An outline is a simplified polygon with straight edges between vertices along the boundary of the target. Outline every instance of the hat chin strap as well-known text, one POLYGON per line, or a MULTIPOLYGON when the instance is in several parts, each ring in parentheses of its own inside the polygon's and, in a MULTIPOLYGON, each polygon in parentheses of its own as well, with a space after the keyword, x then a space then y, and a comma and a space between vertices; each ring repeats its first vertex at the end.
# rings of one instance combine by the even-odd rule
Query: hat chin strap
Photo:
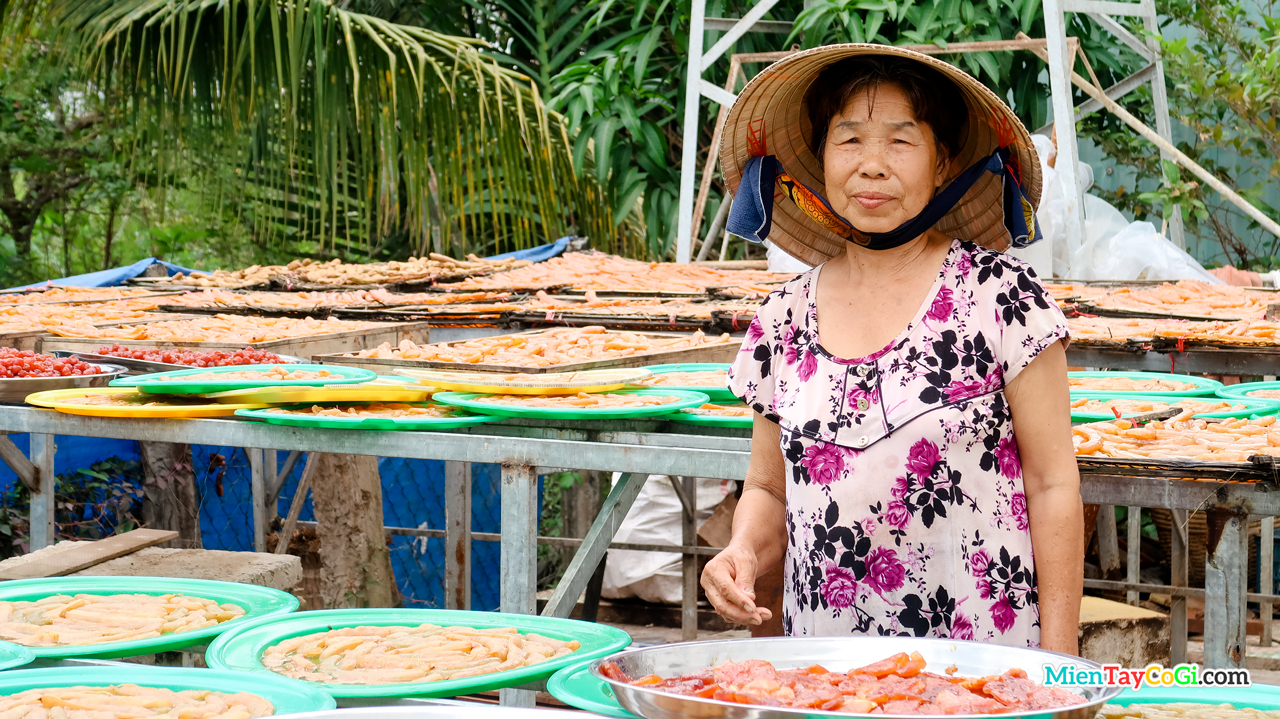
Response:
POLYGON ((1010 150, 1006 146, 977 161, 936 194, 919 214, 890 231, 875 233, 861 231, 834 210, 825 197, 787 173, 775 156, 769 155, 752 157, 748 160, 726 224, 728 232, 759 244, 771 231, 775 184, 801 210, 823 228, 860 246, 874 250, 887 250, 901 246, 925 233, 953 209, 980 177, 989 171, 1002 178, 1004 223, 1016 247, 1024 247, 1042 239, 1033 208, 1010 163, 1010 150))

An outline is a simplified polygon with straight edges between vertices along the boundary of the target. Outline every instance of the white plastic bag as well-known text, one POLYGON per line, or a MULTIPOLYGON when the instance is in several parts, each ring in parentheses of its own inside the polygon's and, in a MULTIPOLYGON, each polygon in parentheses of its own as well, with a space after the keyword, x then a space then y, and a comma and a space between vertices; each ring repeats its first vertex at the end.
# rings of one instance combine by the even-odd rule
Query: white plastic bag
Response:
MULTIPOLYGON (((681 567, 681 555, 673 553, 609 549, 601 596, 611 599, 634 597, 656 603, 679 604, 682 598, 683 582, 681 567)), ((614 538, 618 542, 677 545, 682 543, 682 507, 667 476, 654 475, 649 477, 614 538)), ((730 481, 699 478, 696 482, 699 525, 732 489, 730 481)))
POLYGON ((782 250, 768 240, 764 240, 769 272, 788 273, 801 273, 806 272, 812 267, 782 250))
POLYGON ((1070 277, 1074 279, 1113 280, 1171 280, 1192 279, 1214 284, 1222 284, 1221 280, 1206 271, 1193 257, 1160 234, 1150 222, 1130 222, 1117 210, 1103 199, 1087 194, 1084 199, 1086 242, 1073 255, 1070 277))

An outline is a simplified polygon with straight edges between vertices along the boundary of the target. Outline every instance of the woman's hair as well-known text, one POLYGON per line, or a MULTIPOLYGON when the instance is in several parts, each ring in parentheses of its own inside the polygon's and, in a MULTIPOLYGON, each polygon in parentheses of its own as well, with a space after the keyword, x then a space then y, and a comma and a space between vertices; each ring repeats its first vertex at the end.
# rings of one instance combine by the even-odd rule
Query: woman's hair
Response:
POLYGON ((891 85, 900 89, 906 96, 916 120, 927 124, 933 132, 940 155, 953 160, 959 152, 961 139, 968 116, 967 106, 957 86, 940 72, 916 60, 890 56, 844 58, 824 69, 807 91, 805 97, 812 129, 810 148, 821 166, 823 159, 823 150, 831 120, 841 112, 850 99, 863 90, 871 91, 873 102, 875 89, 882 85, 891 85))

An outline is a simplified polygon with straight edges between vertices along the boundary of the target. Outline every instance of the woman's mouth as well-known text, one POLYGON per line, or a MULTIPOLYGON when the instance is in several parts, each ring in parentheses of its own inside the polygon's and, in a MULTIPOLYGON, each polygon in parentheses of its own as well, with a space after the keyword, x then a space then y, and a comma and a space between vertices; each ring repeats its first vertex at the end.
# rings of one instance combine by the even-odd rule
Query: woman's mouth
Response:
POLYGON ((865 209, 874 209, 894 199, 894 197, 884 193, 867 191, 855 193, 853 196, 865 209))

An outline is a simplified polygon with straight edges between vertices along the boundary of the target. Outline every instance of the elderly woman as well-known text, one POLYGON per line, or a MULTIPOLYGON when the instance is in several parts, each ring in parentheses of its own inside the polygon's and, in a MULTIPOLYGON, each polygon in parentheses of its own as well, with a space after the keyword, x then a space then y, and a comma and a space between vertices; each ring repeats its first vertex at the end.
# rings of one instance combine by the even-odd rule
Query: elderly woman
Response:
POLYGON ((1026 130, 1005 103, 961 70, 923 55, 886 46, 841 45, 795 54, 760 73, 739 96, 728 117, 723 152, 725 176, 735 195, 729 231, 775 245, 816 268, 776 289, 760 308, 730 374, 729 386, 756 411, 750 465, 728 548, 708 564, 701 579, 711 603, 729 620, 758 625, 772 614, 755 603, 755 578, 783 563, 783 630, 790 635, 898 635, 968 639, 1075 653, 1083 558, 1082 507, 1070 433, 1064 318, 1029 266, 1001 252, 1039 240, 1033 209, 1040 190, 1038 161, 1026 130))

